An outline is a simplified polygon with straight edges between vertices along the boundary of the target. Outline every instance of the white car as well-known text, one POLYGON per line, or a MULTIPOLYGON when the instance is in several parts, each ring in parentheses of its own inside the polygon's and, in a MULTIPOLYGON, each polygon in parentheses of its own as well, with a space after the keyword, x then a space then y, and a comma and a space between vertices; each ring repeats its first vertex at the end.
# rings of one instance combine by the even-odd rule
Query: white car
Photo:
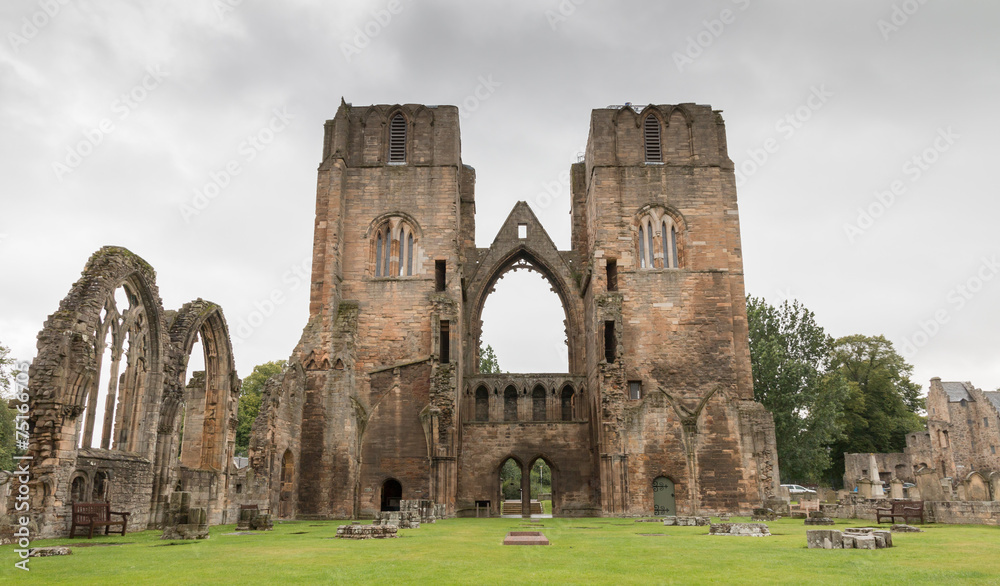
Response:
POLYGON ((816 494, 815 490, 810 489, 794 484, 782 484, 781 487, 788 489, 790 495, 811 494, 816 494))

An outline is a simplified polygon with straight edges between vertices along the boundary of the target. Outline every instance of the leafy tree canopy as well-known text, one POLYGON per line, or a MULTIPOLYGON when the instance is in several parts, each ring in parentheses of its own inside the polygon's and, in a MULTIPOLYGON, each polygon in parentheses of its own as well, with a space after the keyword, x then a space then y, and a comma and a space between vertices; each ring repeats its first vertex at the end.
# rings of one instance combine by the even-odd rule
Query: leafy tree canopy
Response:
POLYGON ((480 354, 479 372, 483 374, 488 374, 501 373, 496 354, 491 345, 487 345, 486 349, 481 349, 480 354))
POLYGON ((285 359, 268 362, 255 366, 252 373, 243 380, 240 391, 238 410, 238 419, 235 449, 236 455, 243 456, 248 455, 249 440, 252 426, 259 412, 262 398, 262 392, 265 382, 272 376, 281 372, 286 363, 285 359))
POLYGON ((834 345, 831 364, 848 380, 849 394, 843 415, 844 436, 833 447, 837 473, 842 475, 844 470, 843 453, 888 452, 901 452, 905 447, 905 434, 923 429, 925 421, 920 414, 926 404, 920 393, 921 387, 909 379, 913 368, 896 352, 891 342, 882 336, 853 335, 837 339, 834 345))
POLYGON ((769 305, 762 298, 747 297, 747 304, 750 346, 755 399, 769 409, 774 419, 780 473, 783 482, 818 482, 832 465, 830 445, 841 436, 844 425, 842 414, 848 395, 848 385, 843 375, 831 366, 831 354, 834 342, 816 322, 814 314, 797 301, 783 303, 777 307, 769 305))

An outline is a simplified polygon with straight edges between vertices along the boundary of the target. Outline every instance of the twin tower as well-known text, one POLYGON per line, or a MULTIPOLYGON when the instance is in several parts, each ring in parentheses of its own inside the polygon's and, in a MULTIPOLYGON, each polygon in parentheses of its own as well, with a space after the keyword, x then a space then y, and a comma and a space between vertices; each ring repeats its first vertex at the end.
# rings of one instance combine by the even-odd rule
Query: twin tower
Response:
POLYGON ((559 251, 526 202, 517 202, 488 249, 476 247, 475 171, 461 161, 458 108, 451 106, 395 105, 353 106, 343 102, 333 120, 327 121, 318 176, 309 321, 282 377, 269 381, 251 442, 251 466, 270 480, 273 510, 281 516, 305 518, 362 517, 398 507, 399 500, 431 500, 459 516, 500 512, 502 464, 511 458, 522 470, 522 486, 527 489, 530 467, 541 458, 551 468, 553 512, 555 516, 584 516, 746 512, 777 491, 778 474, 772 417, 753 397, 735 176, 720 112, 692 104, 611 107, 593 110, 585 158, 571 167, 572 249, 559 251), (485 374, 478 372, 482 308, 497 279, 514 267, 534 269, 550 282, 564 309, 569 359, 563 373, 485 374))

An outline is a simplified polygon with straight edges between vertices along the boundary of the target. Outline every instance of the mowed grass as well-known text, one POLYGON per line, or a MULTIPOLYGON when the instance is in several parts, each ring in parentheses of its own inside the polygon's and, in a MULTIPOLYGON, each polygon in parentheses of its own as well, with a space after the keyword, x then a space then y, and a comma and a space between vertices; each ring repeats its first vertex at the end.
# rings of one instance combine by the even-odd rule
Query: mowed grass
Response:
MULTIPOLYGON (((927 525, 924 533, 894 534, 895 548, 883 550, 807 550, 803 521, 790 519, 769 523, 773 537, 709 537, 707 527, 665 527, 659 523, 640 523, 630 519, 596 518, 588 519, 540 519, 533 523, 516 519, 448 519, 413 530, 401 530, 399 539, 358 541, 333 539, 340 522, 297 521, 278 524, 273 531, 248 535, 225 535, 236 531, 232 525, 213 527, 208 541, 163 542, 155 530, 121 536, 37 541, 34 546, 73 545, 73 555, 30 559, 30 572, 15 570, 13 546, 0 547, 0 583, 93 584, 288 584, 313 583, 472 584, 772 584, 1000 584, 1000 527, 927 525), (504 535, 511 530, 540 530, 550 539, 551 546, 501 546, 504 535)), ((835 528, 866 525, 856 521, 839 521, 835 528)))

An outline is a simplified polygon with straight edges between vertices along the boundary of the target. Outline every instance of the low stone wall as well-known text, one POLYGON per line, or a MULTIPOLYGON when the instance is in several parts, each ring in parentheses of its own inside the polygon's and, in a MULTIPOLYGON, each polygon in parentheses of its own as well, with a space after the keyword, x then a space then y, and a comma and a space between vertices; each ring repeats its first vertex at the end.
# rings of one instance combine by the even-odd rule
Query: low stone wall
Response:
POLYGON ((397 538, 397 527, 393 525, 371 525, 351 524, 338 527, 336 537, 347 539, 366 539, 397 538))
POLYGON ((956 524, 969 524, 1000 525, 1000 502, 996 501, 937 501, 925 503, 925 521, 931 521, 939 523, 956 524))
MULTIPOLYGON (((969 524, 1000 525, 1000 501, 924 501, 924 522, 932 522, 950 524, 969 524)), ((876 521, 876 508, 891 508, 891 499, 867 500, 852 496, 836 504, 821 504, 821 510, 824 516, 832 518, 857 519, 876 521)))

